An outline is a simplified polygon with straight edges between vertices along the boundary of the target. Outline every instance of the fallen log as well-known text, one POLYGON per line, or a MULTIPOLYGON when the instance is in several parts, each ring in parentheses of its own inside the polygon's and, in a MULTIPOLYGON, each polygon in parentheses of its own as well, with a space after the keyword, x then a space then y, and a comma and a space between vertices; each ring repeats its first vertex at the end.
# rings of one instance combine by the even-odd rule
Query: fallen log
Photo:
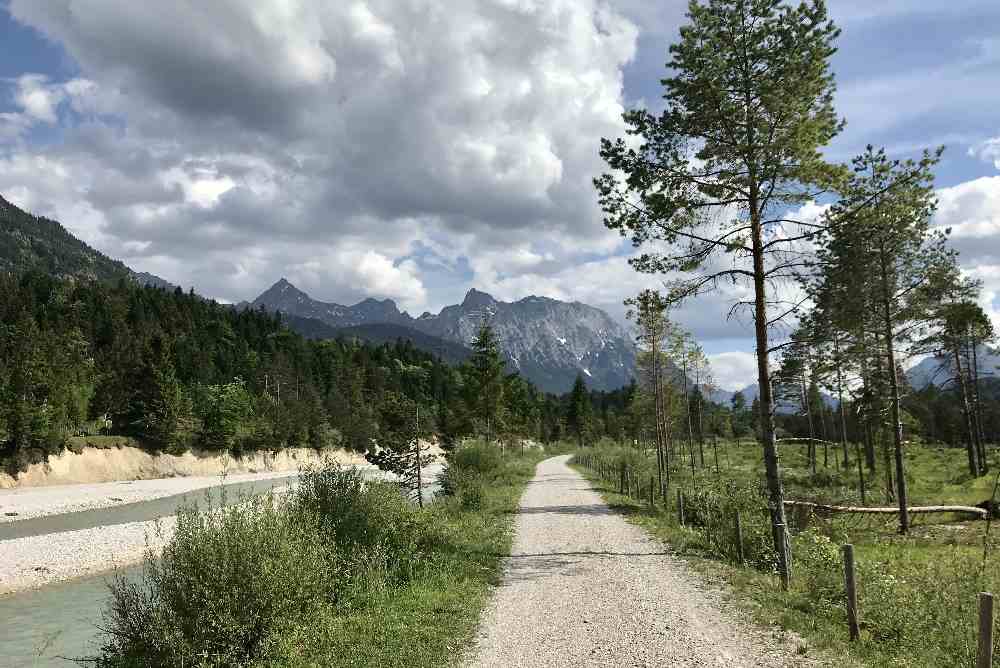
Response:
MULTIPOLYGON (((829 505, 803 501, 785 500, 785 506, 809 508, 821 513, 851 513, 874 514, 899 514, 899 507, 858 507, 829 505)), ((943 505, 939 506, 921 506, 908 508, 908 513, 913 514, 944 513, 948 512, 975 515, 983 519, 987 517, 988 513, 986 509, 971 506, 951 505, 943 505)))

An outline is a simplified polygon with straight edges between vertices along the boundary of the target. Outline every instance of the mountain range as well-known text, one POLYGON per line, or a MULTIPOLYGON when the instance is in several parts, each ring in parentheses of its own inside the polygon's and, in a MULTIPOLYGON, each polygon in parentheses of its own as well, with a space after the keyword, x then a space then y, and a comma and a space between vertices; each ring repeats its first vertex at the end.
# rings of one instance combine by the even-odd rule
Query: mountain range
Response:
MULTIPOLYGON (((415 346, 436 353, 448 361, 461 362, 471 354, 469 346, 483 318, 490 319, 511 370, 516 370, 544 391, 562 393, 570 389, 577 375, 582 373, 591 389, 614 390, 630 382, 635 372, 635 345, 623 328, 602 310, 577 302, 570 303, 544 297, 530 296, 515 302, 502 302, 483 292, 471 289, 460 304, 445 307, 437 314, 425 313, 415 318, 404 312, 390 299, 366 299, 350 307, 316 300, 282 278, 253 301, 235 305, 282 312, 289 326, 310 338, 353 337, 376 343, 407 339, 415 346)), ((150 273, 136 272, 71 235, 59 222, 27 213, 0 195, 0 271, 39 270, 61 278, 113 281, 123 278, 171 291, 178 286, 150 273)))
POLYGON ((317 300, 282 278, 253 301, 238 303, 237 308, 262 308, 296 317, 288 321, 290 326, 308 336, 321 336, 316 326, 300 319, 317 320, 332 329, 327 334, 347 334, 378 342, 381 338, 407 338, 415 345, 454 358, 470 345, 481 323, 487 318, 496 333, 509 368, 517 371, 544 391, 561 393, 569 390, 578 374, 582 374, 591 389, 610 390, 628 384, 635 373, 636 346, 623 328, 602 310, 577 302, 565 302, 545 297, 530 296, 515 302, 504 302, 476 289, 470 290, 460 304, 447 306, 436 314, 426 312, 415 318, 403 311, 390 299, 367 299, 350 306, 317 300))
MULTIPOLYGON (((906 377, 911 387, 915 390, 920 390, 931 384, 940 387, 951 386, 954 375, 952 361, 950 357, 938 355, 926 357, 906 371, 906 377)), ((986 346, 980 346, 977 350, 977 364, 980 378, 996 377, 998 368, 1000 368, 1000 350, 992 349, 986 346)))

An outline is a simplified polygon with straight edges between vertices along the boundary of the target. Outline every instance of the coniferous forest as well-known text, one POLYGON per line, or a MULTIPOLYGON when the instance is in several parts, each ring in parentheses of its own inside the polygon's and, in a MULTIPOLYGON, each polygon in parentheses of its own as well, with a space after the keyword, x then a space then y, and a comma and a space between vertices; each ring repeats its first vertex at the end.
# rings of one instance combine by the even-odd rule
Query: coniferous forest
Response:
POLYGON ((413 415, 415 431, 438 437, 447 448, 461 437, 479 435, 502 441, 518 438, 546 441, 568 438, 592 440, 604 435, 620 438, 636 435, 627 418, 630 388, 608 393, 588 392, 581 378, 574 393, 562 398, 544 394, 505 366, 489 326, 473 344, 474 355, 462 365, 450 365, 404 340, 376 345, 353 339, 309 340, 285 327, 279 314, 235 309, 183 291, 143 286, 124 276, 112 282, 57 277, 33 270, 0 275, 0 433, 4 463, 13 472, 73 444, 77 436, 122 435, 151 450, 178 453, 191 449, 238 453, 263 449, 340 447, 364 453, 379 436, 379 425, 391 402, 403 401, 413 415))

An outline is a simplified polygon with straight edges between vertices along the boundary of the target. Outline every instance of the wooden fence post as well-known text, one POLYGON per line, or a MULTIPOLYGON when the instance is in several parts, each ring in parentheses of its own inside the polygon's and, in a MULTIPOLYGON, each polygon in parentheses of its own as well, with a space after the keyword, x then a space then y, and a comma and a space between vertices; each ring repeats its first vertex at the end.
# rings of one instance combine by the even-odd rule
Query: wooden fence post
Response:
POLYGON ((856 641, 859 637, 859 630, 856 587, 854 555, 854 549, 852 544, 845 544, 843 547, 847 614, 849 630, 849 636, 851 641, 856 641))
POLYGON ((677 491, 677 498, 679 525, 685 526, 684 505, 684 496, 681 490, 679 488, 677 491))
POLYGON ((775 523, 773 526, 773 534, 775 537, 775 544, 780 545, 783 552, 778 554, 779 562, 779 575, 783 591, 788 591, 790 587, 790 583, 789 538, 786 525, 783 523, 775 523))
POLYGON ((650 475, 649 482, 649 501, 650 507, 652 510, 655 506, 654 483, 654 478, 650 475))
POLYGON ((994 598, 992 594, 987 592, 981 592, 978 596, 978 644, 976 668, 992 668, 994 612, 994 598))
POLYGON ((736 549, 737 563, 742 567, 745 563, 742 527, 741 518, 739 511, 736 511, 735 516, 735 524, 734 528, 735 532, 736 549))

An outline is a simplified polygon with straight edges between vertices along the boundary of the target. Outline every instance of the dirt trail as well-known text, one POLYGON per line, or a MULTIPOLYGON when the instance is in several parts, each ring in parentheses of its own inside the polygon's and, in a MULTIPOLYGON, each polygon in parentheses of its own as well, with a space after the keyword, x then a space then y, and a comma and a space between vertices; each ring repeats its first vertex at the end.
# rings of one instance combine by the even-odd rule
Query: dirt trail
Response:
POLYGON ((478 641, 469 666, 680 666, 773 667, 817 665, 774 636, 774 632, 750 626, 722 604, 721 597, 645 532, 611 511, 585 479, 567 466, 567 456, 542 461, 522 500, 515 543, 500 587, 482 619, 478 641))

